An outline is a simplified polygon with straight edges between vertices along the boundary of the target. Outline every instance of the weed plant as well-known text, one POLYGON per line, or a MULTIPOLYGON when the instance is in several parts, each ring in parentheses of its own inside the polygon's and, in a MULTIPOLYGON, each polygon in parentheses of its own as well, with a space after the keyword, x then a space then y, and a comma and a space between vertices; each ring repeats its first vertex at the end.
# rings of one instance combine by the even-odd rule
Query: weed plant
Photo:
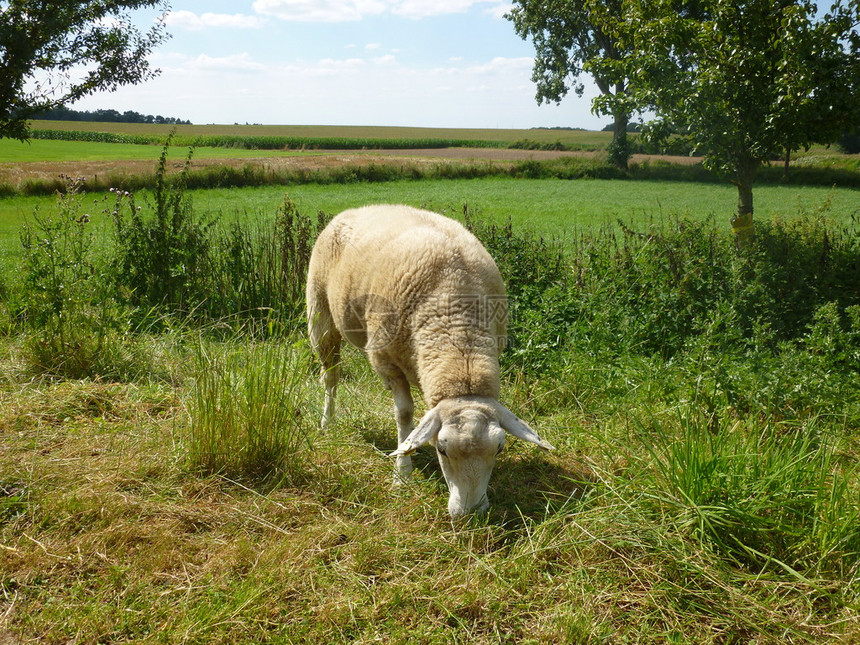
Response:
POLYGON ((327 221, 321 213, 315 220, 301 215, 289 199, 285 200, 272 221, 224 226, 217 220, 204 220, 196 216, 191 199, 187 194, 190 156, 177 180, 169 183, 166 171, 167 145, 160 156, 152 207, 145 210, 137 205, 133 193, 117 191, 114 212, 114 274, 117 288, 123 299, 148 317, 154 312, 208 320, 272 319, 294 327, 303 310, 304 278, 314 238, 327 221))
POLYGON ((241 318, 264 319, 295 329, 303 317, 305 276, 314 240, 327 221, 326 215, 320 212, 315 220, 301 215, 292 201, 285 198, 273 221, 247 224, 234 223, 225 229, 219 229, 212 241, 206 282, 204 289, 208 296, 201 306, 211 318, 241 318))
POLYGON ((35 213, 22 230, 21 239, 23 250, 23 280, 17 297, 7 298, 7 307, 15 310, 15 316, 27 330, 24 351, 27 362, 38 372, 73 378, 91 377, 97 375, 129 379, 139 367, 139 356, 132 345, 125 342, 129 330, 127 317, 121 305, 112 296, 108 269, 97 251, 91 229, 91 216, 84 210, 77 180, 67 178, 67 191, 59 195, 56 211, 52 213, 35 213))
POLYGON ((201 282, 206 267, 209 232, 212 224, 195 217, 192 205, 185 193, 185 185, 190 165, 190 152, 183 169, 172 188, 168 187, 166 177, 168 143, 161 152, 155 176, 155 185, 151 217, 147 217, 136 204, 133 193, 116 191, 116 205, 113 211, 116 255, 113 264, 113 272, 123 296, 134 306, 162 306, 187 314, 198 302, 201 294, 195 289, 201 282))

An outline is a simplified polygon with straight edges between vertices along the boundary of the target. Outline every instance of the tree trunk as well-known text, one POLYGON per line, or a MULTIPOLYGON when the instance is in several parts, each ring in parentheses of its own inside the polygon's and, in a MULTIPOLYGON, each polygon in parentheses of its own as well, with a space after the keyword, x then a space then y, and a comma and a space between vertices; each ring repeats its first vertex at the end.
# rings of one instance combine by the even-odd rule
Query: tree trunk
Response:
POLYGON ((755 233, 753 218, 753 184, 758 165, 752 161, 741 166, 738 175, 738 180, 735 182, 738 190, 738 202, 737 215, 731 219, 732 230, 736 246, 740 249, 747 248, 754 241, 755 233))
POLYGON ((630 113, 628 109, 623 107, 624 103, 623 98, 626 92, 626 82, 622 80, 615 83, 614 92, 615 101, 611 111, 614 121, 613 139, 608 148, 608 161, 623 171, 628 171, 628 160, 630 156, 630 150, 627 131, 630 118, 630 113))
POLYGON ((613 115, 615 120, 612 141, 609 146, 609 162, 622 170, 628 170, 628 161, 630 154, 627 132, 627 128, 629 123, 629 114, 619 109, 613 115))

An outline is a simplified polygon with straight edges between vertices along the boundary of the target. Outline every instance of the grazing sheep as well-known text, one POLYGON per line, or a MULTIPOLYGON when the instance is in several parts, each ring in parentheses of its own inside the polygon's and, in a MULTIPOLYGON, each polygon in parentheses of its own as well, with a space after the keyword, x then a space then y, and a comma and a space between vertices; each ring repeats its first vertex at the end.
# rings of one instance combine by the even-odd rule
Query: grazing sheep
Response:
POLYGON ((507 306, 504 285, 496 264, 478 240, 460 224, 438 214, 406 206, 376 205, 345 211, 333 219, 317 238, 310 260, 307 285, 307 309, 310 339, 322 363, 325 394, 322 427, 332 423, 338 374, 339 351, 342 338, 365 351, 373 368, 394 395, 399 446, 391 455, 396 457, 395 483, 405 481, 412 471, 411 454, 424 444, 434 445, 450 492, 448 511, 453 518, 488 509, 487 486, 496 458, 505 443, 505 431, 550 451, 554 448, 498 401, 500 390, 498 355, 506 339, 507 306), (413 430, 413 403, 410 384, 420 387, 429 409, 413 430))

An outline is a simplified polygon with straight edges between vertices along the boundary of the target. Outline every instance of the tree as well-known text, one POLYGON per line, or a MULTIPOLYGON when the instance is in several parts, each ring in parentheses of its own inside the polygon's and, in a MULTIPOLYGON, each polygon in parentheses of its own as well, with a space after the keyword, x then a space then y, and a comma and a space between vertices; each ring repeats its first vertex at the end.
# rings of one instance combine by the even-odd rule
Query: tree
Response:
POLYGON ((768 159, 819 142, 831 142, 856 122, 860 113, 860 0, 837 0, 828 14, 817 19, 815 4, 808 0, 697 0, 695 13, 679 11, 679 0, 626 0, 622 20, 606 26, 631 54, 616 64, 615 73, 627 75, 630 94, 638 106, 651 106, 659 117, 646 128, 646 136, 660 139, 673 127, 690 140, 696 151, 706 154, 705 165, 738 186, 738 205, 732 224, 739 245, 753 237, 753 187, 757 172, 768 159))
POLYGON ((0 5, 0 136, 28 140, 28 119, 38 112, 70 103, 96 91, 113 90, 122 85, 139 83, 155 75, 146 58, 153 48, 167 37, 161 20, 144 33, 133 26, 128 11, 154 7, 166 11, 166 0, 96 0, 80 1, 10 0, 0 5))
MULTIPOLYGON (((532 78, 537 88, 536 98, 539 104, 552 101, 559 103, 571 89, 580 97, 585 93, 581 76, 589 62, 602 59, 617 61, 628 55, 614 35, 598 26, 602 23, 612 24, 606 17, 620 21, 623 0, 514 0, 514 6, 506 18, 513 22, 516 33, 524 39, 531 38, 536 51, 532 78)), ((626 79, 617 66, 607 66, 590 72, 604 99, 595 103, 596 114, 610 114, 614 119, 613 138, 610 147, 610 161, 625 170, 630 153, 627 138, 627 128, 632 110, 626 98, 626 79)))

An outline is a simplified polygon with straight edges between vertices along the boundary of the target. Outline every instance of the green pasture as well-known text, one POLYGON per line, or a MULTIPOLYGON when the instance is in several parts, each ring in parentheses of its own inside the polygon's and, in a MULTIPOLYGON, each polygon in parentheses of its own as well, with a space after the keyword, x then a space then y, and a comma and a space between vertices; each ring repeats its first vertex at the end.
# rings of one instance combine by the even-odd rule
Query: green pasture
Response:
MULTIPOLYGON (((273 215, 286 193, 306 212, 336 213, 344 209, 372 203, 404 203, 457 216, 465 205, 493 221, 504 222, 509 218, 519 227, 525 226, 538 233, 562 238, 621 220, 629 225, 640 225, 680 216, 701 219, 712 217, 728 231, 737 191, 730 185, 665 181, 578 180, 574 181, 483 178, 467 180, 433 180, 321 185, 272 186, 251 188, 209 189, 190 192, 196 210, 205 215, 243 218, 273 215)), ((756 189, 756 214, 759 219, 788 218, 824 213, 834 221, 846 223, 860 214, 860 202, 857 189, 766 185, 756 189)), ((0 198, 0 240, 8 239, 33 210, 50 208, 56 200, 54 196, 22 197, 0 198)), ((101 195, 92 195, 95 215, 101 210, 101 195)), ((146 190, 140 197, 146 199, 146 190)))
MULTIPOLYGON (((617 227, 619 221, 639 231, 652 224, 660 225, 680 216, 700 220, 711 218, 728 234, 736 196, 734 186, 719 184, 660 181, 580 180, 574 181, 485 178, 468 180, 430 180, 348 184, 279 186, 200 190, 188 192, 197 213, 206 218, 225 221, 259 219, 271 221, 287 194, 305 213, 323 212, 333 214, 346 209, 374 203, 402 203, 433 210, 459 218, 465 206, 482 218, 501 224, 510 219, 517 228, 560 240, 570 239, 605 226, 617 227)), ((836 223, 847 224, 860 216, 860 202, 857 189, 768 185, 755 189, 758 220, 806 218, 824 216, 836 223)), ((55 205, 56 196, 26 197, 0 197, 0 259, 5 271, 13 271, 20 253, 19 235, 23 224, 35 210, 48 213, 55 205)), ((110 229, 110 202, 103 193, 84 197, 94 223, 102 225, 105 232, 110 229)), ((143 205, 151 199, 149 191, 144 191, 137 197, 143 205)))

